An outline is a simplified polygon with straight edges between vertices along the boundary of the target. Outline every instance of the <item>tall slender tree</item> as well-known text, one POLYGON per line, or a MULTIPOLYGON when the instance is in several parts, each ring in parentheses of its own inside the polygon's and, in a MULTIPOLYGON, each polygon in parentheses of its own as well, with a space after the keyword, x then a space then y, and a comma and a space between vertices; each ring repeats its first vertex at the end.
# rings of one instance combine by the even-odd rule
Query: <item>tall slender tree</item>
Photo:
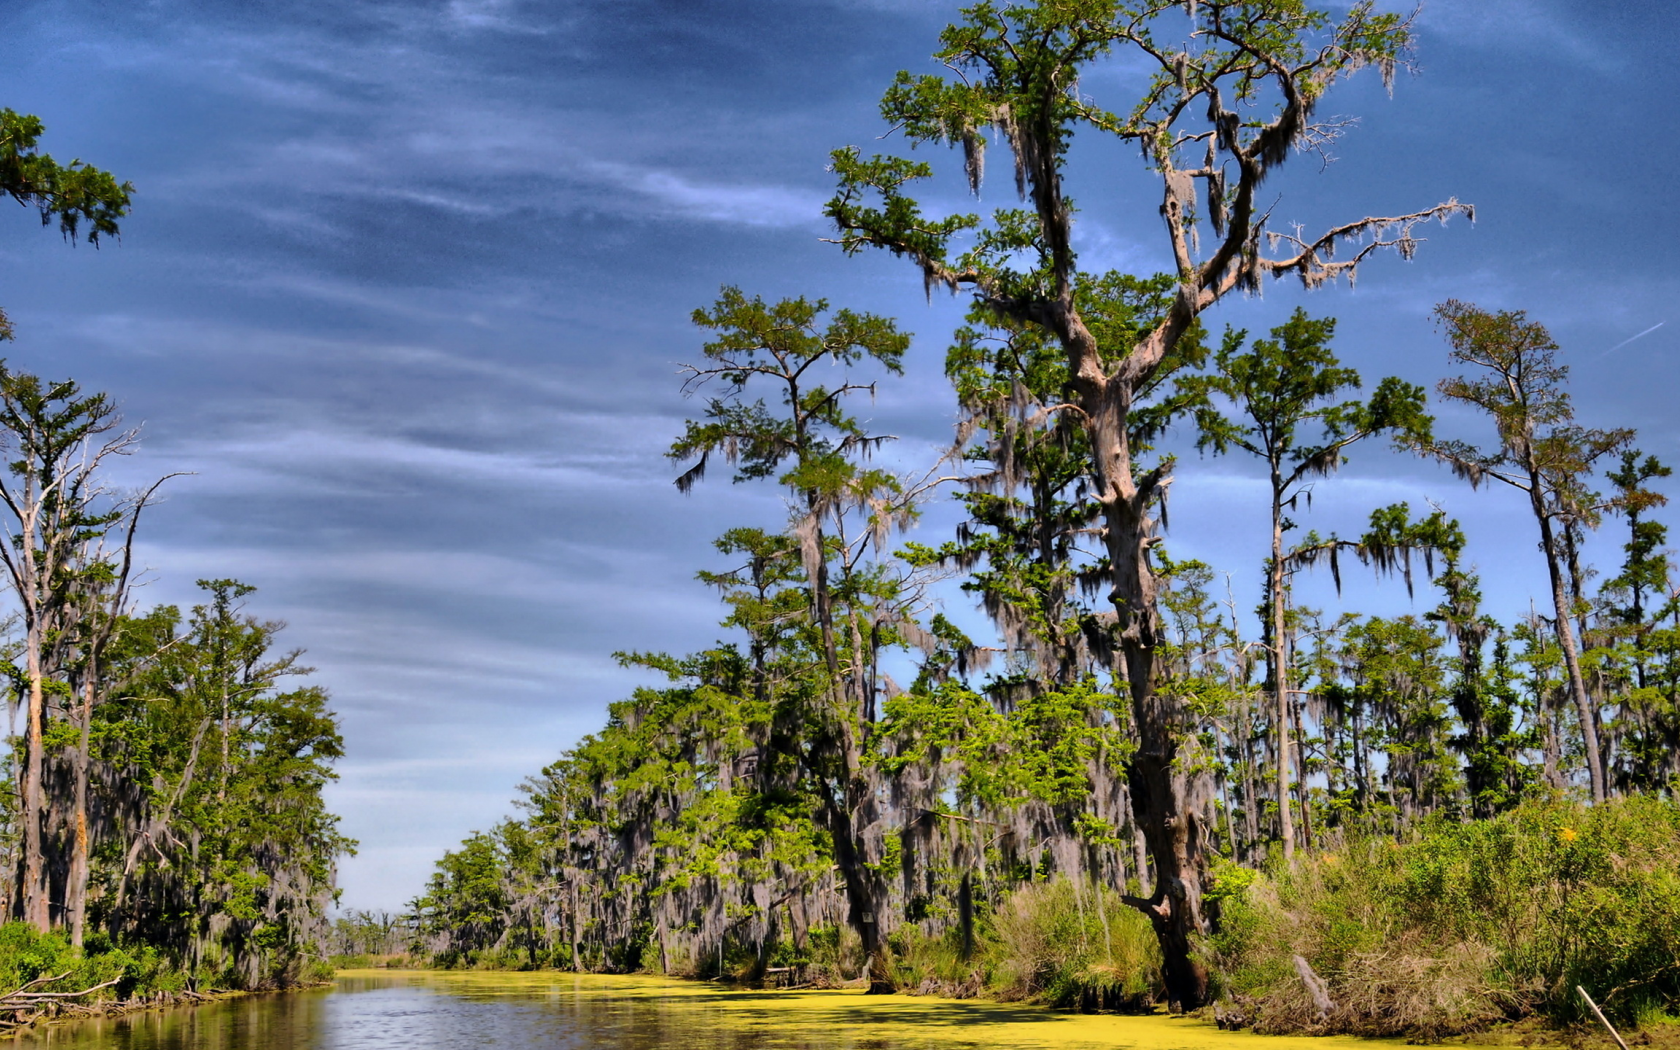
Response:
POLYGON ((883 879, 870 840, 877 791, 865 762, 877 718, 875 653, 891 632, 891 616, 870 608, 877 602, 890 609, 892 581, 864 569, 859 559, 873 547, 879 554, 893 525, 906 519, 913 499, 890 473, 864 466, 862 461, 887 438, 868 434, 844 406, 849 396, 874 390, 873 384, 853 381, 849 368, 867 361, 896 375, 910 339, 890 319, 838 309, 823 323, 827 302, 793 298, 771 305, 727 287, 712 310, 696 310, 694 323, 717 334, 704 348, 708 364, 690 367, 689 390, 715 381, 724 391, 709 401, 705 419, 693 421, 668 453, 675 460, 699 460, 676 481, 684 492, 703 476, 713 454, 737 466, 736 480, 775 478, 794 500, 792 529, 809 586, 810 614, 823 667, 819 709, 793 720, 809 728, 791 742, 812 778, 848 897, 849 919, 863 941, 873 991, 893 989, 880 913, 883 879), (743 397, 768 385, 782 404, 780 413, 743 397), (837 365, 844 370, 838 384, 824 384, 825 371, 837 365))
POLYGON ((1197 411, 1198 446, 1222 455, 1235 448, 1263 460, 1269 485, 1271 555, 1267 565, 1268 633, 1277 743, 1275 771, 1281 842, 1285 861, 1293 862, 1296 839, 1289 798, 1292 775, 1288 728, 1293 721, 1288 628, 1289 572, 1285 536, 1296 524, 1285 514, 1298 512, 1303 499, 1310 503, 1312 480, 1335 472, 1345 463, 1347 451, 1358 442, 1387 431, 1401 447, 1428 439, 1431 421, 1424 409, 1424 390, 1393 377, 1384 378, 1369 401, 1335 400, 1362 385, 1356 370, 1342 366, 1329 345, 1336 326, 1333 318, 1313 319, 1298 307, 1286 323, 1271 330, 1270 340, 1257 340, 1244 352, 1242 332, 1229 332, 1208 374, 1188 378, 1181 384, 1202 395, 1197 411))
POLYGON ((1451 299, 1437 307, 1436 314, 1451 345, 1451 361, 1476 369, 1478 374, 1449 377, 1438 385, 1442 396, 1484 411, 1495 425, 1499 443, 1486 449, 1460 441, 1424 442, 1420 447, 1477 487, 1496 480, 1525 494, 1540 534, 1539 547, 1548 571, 1557 638, 1563 657, 1568 690, 1576 710, 1593 800, 1603 802, 1607 793, 1607 770, 1600 742, 1598 711, 1585 682, 1566 573, 1569 556, 1563 533, 1572 526, 1597 527, 1602 511, 1615 502, 1601 502, 1586 486, 1599 460, 1623 450, 1635 436, 1630 428, 1594 429, 1578 426, 1566 385, 1568 368, 1557 361, 1558 347, 1543 325, 1528 320, 1525 311, 1488 311, 1451 299))

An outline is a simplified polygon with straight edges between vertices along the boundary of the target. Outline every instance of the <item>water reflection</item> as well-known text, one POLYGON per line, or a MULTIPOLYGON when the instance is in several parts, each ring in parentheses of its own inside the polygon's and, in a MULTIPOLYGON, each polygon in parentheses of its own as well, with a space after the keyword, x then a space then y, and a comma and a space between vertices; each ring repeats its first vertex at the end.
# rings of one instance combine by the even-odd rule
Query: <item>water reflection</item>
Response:
MULTIPOLYGON (((19 1048, 52 1047, 58 1050, 338 1050, 458 1050, 469 1047, 520 1050, 643 1050, 670 1046, 686 1050, 758 1050, 779 1041, 762 1032, 738 1031, 708 1022, 705 1004, 579 995, 571 979, 453 987, 396 978, 342 978, 332 990, 252 997, 198 1007, 162 1009, 43 1028, 18 1039, 19 1048)), ((863 1050, 881 1046, 876 1041, 827 1040, 828 1050, 863 1050)))

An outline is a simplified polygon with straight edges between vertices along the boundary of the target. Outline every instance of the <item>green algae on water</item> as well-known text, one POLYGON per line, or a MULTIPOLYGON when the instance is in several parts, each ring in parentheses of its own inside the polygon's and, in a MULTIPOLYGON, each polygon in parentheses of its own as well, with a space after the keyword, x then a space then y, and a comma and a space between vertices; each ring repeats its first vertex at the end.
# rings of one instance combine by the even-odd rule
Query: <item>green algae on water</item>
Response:
POLYGON ((388 982, 427 986, 441 993, 478 1000, 515 999, 556 1001, 569 998, 596 1004, 657 1003, 663 1023, 675 1030, 705 1028, 710 1036, 724 1030, 739 1033, 758 1045, 835 1050, 869 1047, 943 1046, 1029 1050, 1094 1047, 1116 1050, 1346 1050, 1404 1046, 1403 1041, 1337 1037, 1270 1036, 1224 1031, 1197 1017, 1061 1013, 1037 1005, 907 996, 868 996, 861 990, 753 990, 655 977, 535 972, 353 970, 339 972, 340 985, 367 987, 388 982))

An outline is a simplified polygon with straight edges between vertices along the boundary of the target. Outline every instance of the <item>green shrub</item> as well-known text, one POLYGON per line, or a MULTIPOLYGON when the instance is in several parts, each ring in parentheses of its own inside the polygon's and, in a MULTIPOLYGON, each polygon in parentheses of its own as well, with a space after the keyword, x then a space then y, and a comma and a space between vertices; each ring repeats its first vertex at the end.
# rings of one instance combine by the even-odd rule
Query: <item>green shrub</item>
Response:
POLYGON ((1439 818, 1419 828, 1412 841, 1401 844, 1380 838, 1348 838, 1298 860, 1293 870, 1273 870, 1223 901, 1220 929, 1207 943, 1207 954, 1223 995, 1261 1031, 1345 1031, 1376 1035, 1437 1035, 1474 1030, 1537 1010, 1559 1023, 1580 1020, 1584 1007, 1573 989, 1584 986, 1615 1020, 1634 1022, 1669 1010, 1680 998, 1680 807, 1671 800, 1636 796, 1592 808, 1559 801, 1534 801, 1493 819, 1463 824, 1439 818), (1297 955, 1327 983, 1334 1010, 1321 1014, 1294 960, 1297 955))
POLYGON ((111 982, 117 982, 92 994, 91 999, 111 999, 155 990, 167 970, 154 950, 129 952, 115 947, 106 935, 89 936, 85 949, 74 949, 63 931, 41 934, 24 922, 11 922, 0 926, 0 991, 9 991, 44 978, 53 978, 33 987, 33 991, 61 992, 80 991, 111 982))

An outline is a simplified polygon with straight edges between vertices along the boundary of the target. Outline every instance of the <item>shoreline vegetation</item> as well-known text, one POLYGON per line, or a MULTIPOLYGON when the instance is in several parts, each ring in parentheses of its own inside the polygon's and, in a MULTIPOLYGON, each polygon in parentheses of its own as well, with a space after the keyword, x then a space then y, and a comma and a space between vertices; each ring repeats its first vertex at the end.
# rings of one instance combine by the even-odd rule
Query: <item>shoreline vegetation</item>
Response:
MULTIPOLYGON (((135 590, 150 574, 134 559, 143 517, 183 474, 171 473, 132 488, 120 483, 115 464, 139 451, 139 427, 124 424, 116 399, 67 379, 48 381, 0 362, 0 582, 8 603, 0 618, 0 658, 13 730, 0 776, 0 916, 11 920, 0 931, 0 1029, 38 1016, 104 1010, 112 1001, 196 1001, 213 992, 291 987, 327 975, 315 955, 336 895, 336 858, 354 849, 321 798, 344 744, 325 689, 296 682, 311 673, 299 650, 278 647, 282 622, 260 619, 246 608, 254 587, 233 579, 199 579, 202 605, 140 607, 135 590)), ((41 119, 0 107, 0 197, 35 209, 70 242, 115 239, 130 207, 131 184, 77 159, 62 165, 40 149, 41 119)), ((0 344, 18 335, 0 310, 0 344)))
POLYGON ((184 613, 178 606, 138 607, 129 588, 136 528, 162 481, 137 492, 118 489, 106 475, 110 459, 134 452, 137 432, 124 429, 109 397, 13 370, 0 361, 0 445, 9 460, 0 478, 0 523, 12 540, 0 545, 0 571, 22 610, 0 621, 0 667, 11 686, 10 707, 26 725, 0 766, 0 867, 13 875, 1 881, 0 974, 0 1033, 25 1028, 42 1020, 212 1000, 228 992, 294 988, 331 975, 317 952, 328 925, 338 856, 353 849, 321 797, 344 745, 325 689, 288 681, 311 673, 299 651, 278 648, 282 623, 260 619, 246 609, 253 587, 231 579, 198 580, 205 601, 184 613))
POLYGON ((29 924, 15 921, 0 926, 0 990, 0 1038, 8 1038, 48 1024, 118 1016, 138 1011, 215 1003, 255 994, 318 987, 330 981, 332 970, 317 963, 289 980, 274 980, 258 987, 216 986, 208 975, 188 973, 155 947, 121 950, 104 937, 93 937, 79 950, 60 932, 38 934, 29 924))
MULTIPOLYGON (((1515 1030, 1529 1038, 1577 1040, 1597 1026, 1574 989, 1586 987, 1615 1021, 1644 1039, 1667 1030, 1680 976, 1680 805, 1671 799, 1637 795, 1597 805, 1539 798, 1483 822, 1440 819, 1416 825, 1402 842, 1387 834, 1330 833, 1319 848, 1257 870, 1228 863, 1218 868, 1210 898, 1219 908, 1220 928, 1199 947, 1217 996, 1201 1013, 1220 1027, 1269 1034, 1345 1034, 1425 1040, 1515 1030)), ((887 967, 894 988, 911 995, 1033 1003, 1067 1011, 1147 1013, 1168 1005, 1152 930, 1118 893, 1075 882, 1052 868, 995 895, 975 894, 966 931, 956 911, 900 925, 887 940, 887 967)), ((809 929, 802 949, 784 935, 761 944, 728 938, 719 952, 653 944, 653 924, 639 927, 640 944, 583 947, 578 959, 598 968, 716 980, 745 987, 831 988, 869 983, 859 940, 842 924, 809 929)), ((429 963, 440 970, 566 970, 573 951, 565 928, 502 927, 485 947, 386 955, 395 966, 429 963)), ((424 947, 425 913, 407 917, 353 915, 340 919, 333 938, 339 950, 424 947)), ((503 907, 488 867, 479 872, 481 918, 503 907)), ((369 961, 346 953, 339 964, 369 961)))

